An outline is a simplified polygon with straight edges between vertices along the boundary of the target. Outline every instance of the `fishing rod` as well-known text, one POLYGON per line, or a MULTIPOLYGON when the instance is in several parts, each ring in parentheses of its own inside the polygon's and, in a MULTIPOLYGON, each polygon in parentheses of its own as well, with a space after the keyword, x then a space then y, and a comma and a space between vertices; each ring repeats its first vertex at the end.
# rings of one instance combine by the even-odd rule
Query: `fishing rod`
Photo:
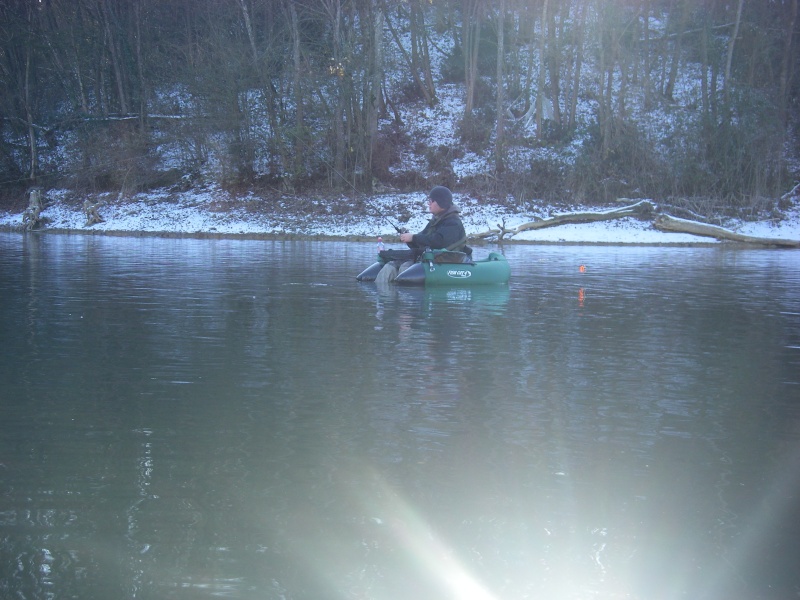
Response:
POLYGON ((407 229, 400 226, 391 219, 384 215, 378 214, 376 216, 385 220, 395 229, 398 234, 406 233, 407 229))

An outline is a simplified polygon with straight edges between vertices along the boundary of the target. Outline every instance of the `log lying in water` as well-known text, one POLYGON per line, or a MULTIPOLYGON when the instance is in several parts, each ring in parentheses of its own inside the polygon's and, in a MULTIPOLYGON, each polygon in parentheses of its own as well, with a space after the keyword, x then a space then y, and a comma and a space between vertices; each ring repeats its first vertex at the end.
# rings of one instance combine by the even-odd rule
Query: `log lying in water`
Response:
POLYGON ((800 241, 796 240, 776 238, 767 238, 740 234, 720 227, 683 219, 679 219, 662 213, 654 221, 654 225, 659 231, 687 233, 700 236, 751 244, 797 248, 800 247, 800 241))

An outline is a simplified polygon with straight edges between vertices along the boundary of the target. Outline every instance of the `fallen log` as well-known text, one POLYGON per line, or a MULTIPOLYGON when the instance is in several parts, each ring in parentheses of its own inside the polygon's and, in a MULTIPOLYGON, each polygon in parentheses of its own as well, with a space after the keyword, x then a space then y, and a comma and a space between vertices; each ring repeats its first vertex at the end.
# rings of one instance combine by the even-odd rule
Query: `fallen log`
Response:
POLYGON ((535 230, 567 224, 579 224, 624 218, 634 216, 643 220, 652 220, 655 228, 665 232, 687 233, 694 235, 763 246, 774 246, 790 248, 800 248, 800 240, 751 236, 737 233, 720 227, 658 213, 658 209, 649 200, 642 200, 633 204, 605 211, 591 211, 576 213, 562 214, 546 219, 538 219, 510 228, 506 227, 505 222, 498 224, 496 229, 491 229, 472 236, 479 239, 495 237, 500 241, 525 231, 535 230))
POLYGON ((546 219, 541 219, 525 223, 513 228, 506 228, 504 224, 498 224, 496 229, 491 229, 473 236, 482 239, 495 236, 500 240, 507 236, 511 237, 524 231, 535 230, 567 224, 575 224, 595 222, 629 217, 634 216, 644 219, 651 219, 655 209, 654 205, 649 200, 642 200, 634 204, 605 211, 592 211, 562 214, 546 219))
POLYGON ((767 238, 740 234, 720 227, 683 219, 676 218, 661 213, 654 221, 655 228, 661 231, 668 232, 688 233, 695 235, 743 243, 770 246, 775 246, 796 248, 800 247, 800 241, 796 240, 777 238, 767 238))

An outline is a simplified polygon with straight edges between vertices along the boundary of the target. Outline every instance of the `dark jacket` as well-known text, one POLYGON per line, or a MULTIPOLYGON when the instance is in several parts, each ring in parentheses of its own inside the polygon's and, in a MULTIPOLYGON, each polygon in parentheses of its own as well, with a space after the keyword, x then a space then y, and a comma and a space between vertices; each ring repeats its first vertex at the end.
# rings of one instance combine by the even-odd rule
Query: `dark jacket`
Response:
POLYGON ((414 234, 412 242, 407 245, 413 249, 443 249, 463 251, 466 241, 466 235, 464 227, 458 215, 458 208, 452 206, 443 213, 432 218, 420 233, 414 234))

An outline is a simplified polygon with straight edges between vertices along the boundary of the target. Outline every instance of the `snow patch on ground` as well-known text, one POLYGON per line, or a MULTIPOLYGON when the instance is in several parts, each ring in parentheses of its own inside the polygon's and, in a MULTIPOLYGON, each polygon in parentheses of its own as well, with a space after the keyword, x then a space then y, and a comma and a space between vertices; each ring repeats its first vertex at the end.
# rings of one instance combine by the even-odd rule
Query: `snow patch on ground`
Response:
MULTIPOLYGON (((414 232, 421 230, 429 218, 425 203, 426 193, 381 195, 368 199, 365 211, 337 214, 326 209, 328 201, 288 197, 282 201, 268 200, 252 195, 234 198, 223 190, 212 188, 182 193, 157 192, 121 199, 108 194, 99 210, 104 222, 87 227, 80 202, 67 200, 66 192, 48 192, 48 201, 42 216, 49 219, 45 229, 77 232, 99 231, 119 233, 261 235, 318 236, 347 239, 382 236, 390 240, 396 233, 395 224, 414 232)), ((714 239, 678 233, 656 231, 651 222, 626 218, 593 223, 565 225, 520 233, 510 240, 537 243, 674 244, 701 244, 716 243, 714 239)), ((454 194, 454 200, 462 210, 462 218, 469 235, 476 235, 496 228, 501 224, 508 230, 537 218, 555 216, 547 211, 520 213, 498 204, 487 203, 464 195, 454 194)), ((781 222, 743 222, 727 228, 752 236, 800 240, 800 207, 795 206, 781 222)), ((23 223, 21 213, 0 212, 0 229, 19 229, 23 223)), ((573 212, 587 210, 577 206, 573 212)))

